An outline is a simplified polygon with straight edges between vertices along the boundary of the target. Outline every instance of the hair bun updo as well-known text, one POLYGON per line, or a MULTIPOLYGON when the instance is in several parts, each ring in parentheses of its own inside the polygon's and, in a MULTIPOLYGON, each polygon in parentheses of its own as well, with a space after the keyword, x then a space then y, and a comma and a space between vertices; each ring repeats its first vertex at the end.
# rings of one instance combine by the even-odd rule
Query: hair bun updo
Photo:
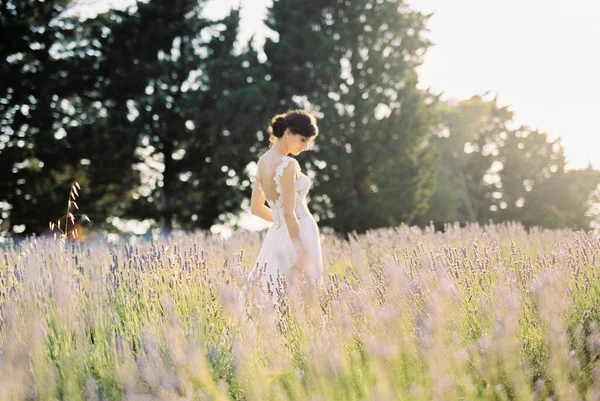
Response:
POLYGON ((276 116, 271 120, 270 127, 270 134, 275 137, 278 138, 284 137, 283 136, 285 132, 288 127, 287 121, 285 115, 281 114, 276 116))
POLYGON ((318 129, 315 117, 311 114, 303 110, 292 110, 283 114, 279 114, 274 116, 269 123, 268 132, 270 137, 270 141, 274 142, 276 138, 282 138, 286 130, 289 129, 292 134, 298 134, 308 138, 318 135, 318 129))

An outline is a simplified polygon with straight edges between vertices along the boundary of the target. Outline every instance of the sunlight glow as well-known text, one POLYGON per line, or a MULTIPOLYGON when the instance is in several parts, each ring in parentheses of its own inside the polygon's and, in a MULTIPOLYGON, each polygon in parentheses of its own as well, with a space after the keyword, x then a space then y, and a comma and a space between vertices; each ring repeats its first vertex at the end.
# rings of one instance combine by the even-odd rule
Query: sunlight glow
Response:
POLYGON ((509 105, 517 122, 548 133, 551 138, 562 137, 570 168, 585 168, 590 161, 595 168, 600 168, 600 125, 597 118, 600 107, 600 79, 597 73, 600 69, 600 54, 597 50, 597 40, 600 36, 600 3, 586 0, 531 0, 527 1, 507 0, 500 2, 483 2, 476 0, 409 0, 412 6, 427 13, 434 12, 428 24, 430 31, 429 37, 435 44, 427 53, 420 71, 421 86, 443 93, 442 98, 466 98, 489 91, 497 95, 500 105, 509 105))

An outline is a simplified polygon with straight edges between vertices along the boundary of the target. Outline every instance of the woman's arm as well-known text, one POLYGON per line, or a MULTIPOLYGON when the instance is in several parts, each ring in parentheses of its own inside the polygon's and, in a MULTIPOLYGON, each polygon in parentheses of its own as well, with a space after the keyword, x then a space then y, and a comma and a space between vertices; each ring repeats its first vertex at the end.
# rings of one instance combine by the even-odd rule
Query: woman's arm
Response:
POLYGON ((297 258, 297 266, 299 273, 305 270, 308 262, 307 255, 301 240, 299 222, 295 212, 296 205, 295 188, 296 175, 298 170, 298 162, 293 159, 285 169, 281 180, 282 192, 281 197, 284 217, 286 224, 297 258))
POLYGON ((251 201, 251 213, 269 222, 273 222, 273 215, 271 210, 265 204, 266 200, 262 191, 258 186, 258 179, 256 179, 253 186, 252 190, 251 201))
POLYGON ((294 243, 300 240, 299 231, 299 222, 295 213, 296 204, 295 193, 295 185, 298 162, 293 159, 284 170, 281 180, 282 195, 281 193, 283 212, 290 237, 294 243))

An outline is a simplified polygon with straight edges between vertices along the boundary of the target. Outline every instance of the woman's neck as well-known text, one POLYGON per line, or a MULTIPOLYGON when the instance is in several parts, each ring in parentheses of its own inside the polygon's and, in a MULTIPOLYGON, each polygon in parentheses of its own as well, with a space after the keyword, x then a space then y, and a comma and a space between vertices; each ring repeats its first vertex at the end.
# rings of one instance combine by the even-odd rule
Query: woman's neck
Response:
POLYGON ((282 140, 278 139, 273 145, 272 148, 275 153, 282 157, 287 155, 289 152, 286 145, 284 144, 282 140))

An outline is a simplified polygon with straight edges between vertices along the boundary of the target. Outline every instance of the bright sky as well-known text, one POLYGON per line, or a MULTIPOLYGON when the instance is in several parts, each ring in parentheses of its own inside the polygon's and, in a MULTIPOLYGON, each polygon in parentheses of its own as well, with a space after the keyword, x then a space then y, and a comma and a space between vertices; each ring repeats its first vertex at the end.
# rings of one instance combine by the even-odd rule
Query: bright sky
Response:
POLYGON ((570 168, 583 168, 591 161, 595 168, 600 169, 600 50, 600 0, 504 0, 500 1, 464 0, 410 0, 414 7, 426 12, 434 12, 429 24, 431 40, 435 43, 426 56, 420 75, 423 84, 450 97, 464 98, 487 91, 497 94, 500 104, 511 106, 518 123, 534 127, 548 133, 553 138, 560 136, 566 151, 570 168))
MULTIPOLYGON (((510 105, 515 114, 517 123, 540 129, 554 138, 560 136, 566 151, 570 168, 584 168, 590 162, 600 170, 600 54, 598 41, 600 34, 600 1, 596 0, 407 0, 414 8, 434 14, 429 23, 429 37, 435 44, 428 52, 420 72, 421 86, 443 93, 443 98, 466 98, 489 91, 497 95, 501 105, 510 105)), ((242 5, 241 41, 256 32, 258 41, 268 32, 262 23, 271 0, 211 0, 206 15, 217 17, 225 15, 232 6, 242 5)), ((113 3, 122 7, 132 0, 94 0, 95 7, 113 3)))

